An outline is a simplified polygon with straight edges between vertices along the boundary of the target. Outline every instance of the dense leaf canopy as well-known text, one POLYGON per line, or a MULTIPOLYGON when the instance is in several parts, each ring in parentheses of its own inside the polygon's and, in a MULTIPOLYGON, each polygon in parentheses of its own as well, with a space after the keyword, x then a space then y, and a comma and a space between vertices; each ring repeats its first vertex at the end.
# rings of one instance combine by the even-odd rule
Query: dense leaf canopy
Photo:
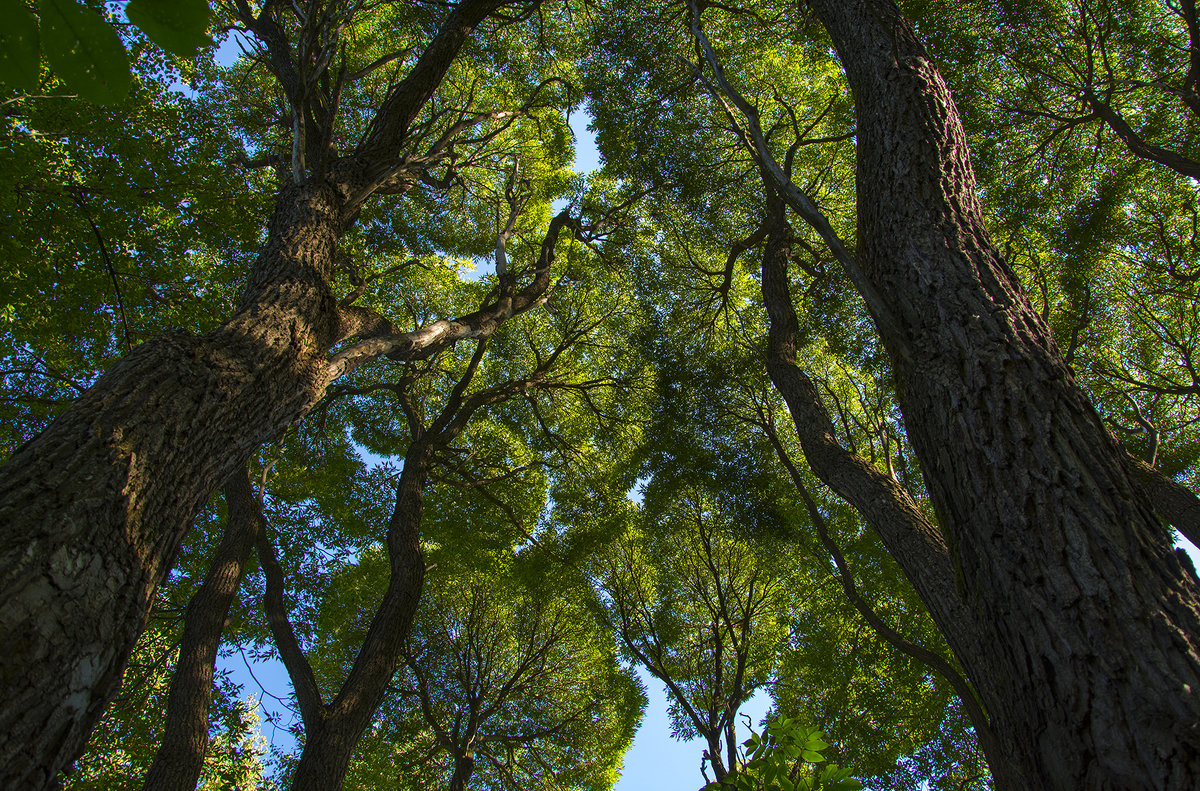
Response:
MULTIPOLYGON (((759 776, 734 736, 740 709, 759 689, 771 695, 773 715, 822 729, 826 756, 873 788, 991 788, 964 671, 900 567, 861 513, 821 482, 767 372, 769 320, 763 297, 773 161, 852 251, 859 240, 856 108, 831 39, 805 3, 565 2, 494 3, 402 131, 403 148, 355 208, 337 242, 329 288, 346 315, 371 317, 328 350, 348 363, 309 409, 245 460, 261 527, 224 625, 201 788, 286 787, 315 732, 299 673, 323 707, 349 698, 402 574, 398 559, 401 515, 410 514, 421 567, 409 620, 346 771, 346 788, 606 789, 616 783, 645 701, 638 672, 665 688, 675 737, 698 739, 696 763, 733 783, 759 776), (278 665, 281 650, 295 682, 293 734, 268 750, 250 696, 219 671, 236 654, 278 665), (362 351, 368 342, 499 309, 493 327, 420 355, 362 351), (603 166, 586 175, 572 168, 581 117, 594 131, 603 166), (301 660, 287 660, 285 621, 301 660)), ((428 57, 450 10, 444 2, 194 3, 131 3, 102 20, 100 3, 15 3, 13 31, 0 37, 0 458, 10 458, 130 350, 166 334, 200 336, 236 314, 280 194, 349 168, 384 135, 380 111, 428 57), (40 26, 42 59, 32 74, 26 16, 40 26), (77 28, 86 58, 58 39, 77 28)), ((1200 27, 1194 2, 1085 0, 913 1, 902 4, 956 98, 971 148, 982 207, 994 239, 1108 430, 1131 454, 1184 490, 1200 491, 1200 27)), ((854 278, 820 232, 797 217, 787 291, 797 314, 795 357, 833 423, 831 439, 906 494, 920 518, 940 524, 902 412, 894 362, 854 278)), ((232 495, 217 493, 196 517, 160 587, 118 697, 63 780, 68 789, 139 787, 154 758, 189 601, 198 594, 223 535, 237 525, 232 495)), ((812 751, 776 778, 805 776, 812 751)))

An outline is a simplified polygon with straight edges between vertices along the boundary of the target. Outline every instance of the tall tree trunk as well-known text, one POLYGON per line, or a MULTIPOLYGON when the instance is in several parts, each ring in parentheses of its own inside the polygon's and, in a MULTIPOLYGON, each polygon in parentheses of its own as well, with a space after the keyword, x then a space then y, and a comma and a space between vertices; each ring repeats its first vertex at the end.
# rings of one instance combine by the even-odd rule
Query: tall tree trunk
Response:
POLYGON ((475 767, 475 759, 472 750, 468 749, 468 751, 460 755, 455 756, 453 771, 449 786, 449 791, 466 791, 475 767))
POLYGON ((279 195, 265 246, 254 267, 238 315, 218 329, 197 338, 180 332, 146 342, 118 363, 41 434, 21 448, 5 466, 0 486, 0 701, 0 788, 44 789, 81 750, 93 724, 116 691, 128 656, 144 624, 154 590, 166 573, 193 515, 255 447, 274 439, 320 397, 327 380, 326 351, 335 339, 337 308, 327 282, 342 218, 332 189, 288 188, 279 195))
POLYGON ((328 705, 319 707, 319 719, 314 722, 305 721, 305 744, 292 784, 293 791, 335 791, 342 787, 352 754, 384 695, 398 665, 400 650, 415 616, 422 588, 425 569, 419 530, 424 508, 424 491, 432 460, 432 449, 428 441, 416 440, 406 455, 394 509, 388 526, 387 543, 391 569, 389 583, 349 675, 337 697, 328 705))
POLYGON ((212 693, 215 661, 229 609, 240 583, 262 519, 261 509, 254 497, 247 470, 243 467, 232 474, 223 489, 229 518, 222 540, 205 578, 186 609, 178 661, 172 677, 167 707, 164 735, 143 786, 146 791, 194 791, 200 778, 209 735, 209 712, 212 693))
POLYGON ((964 601, 976 615, 993 673, 973 679, 1016 775, 1027 788, 1094 789, 1195 789, 1200 781, 1200 589, 1177 560, 1169 537, 1132 479, 1123 455, 1074 381, 1054 341, 984 229, 966 141, 950 92, 892 0, 809 0, 839 52, 857 107, 859 263, 892 314, 877 323, 893 361, 904 421, 950 543, 964 601))
MULTIPOLYGON (((953 561, 941 530, 928 519, 904 487, 837 442, 834 426, 811 378, 797 364, 798 321, 789 290, 788 267, 793 255, 793 235, 783 201, 764 174, 768 234, 762 263, 761 286, 769 323, 767 370, 773 384, 783 397, 812 472, 855 509, 875 532, 922 599, 959 663, 966 668, 969 677, 990 674, 984 641, 971 612, 959 596, 953 561)), ((857 597, 851 578, 822 525, 822 519, 771 426, 765 429, 808 507, 819 536, 836 561, 851 602, 887 641, 942 673, 959 694, 973 724, 982 749, 995 769, 992 776, 998 790, 1021 788, 1016 778, 1008 776, 1008 765, 972 689, 964 689, 956 672, 935 655, 916 656, 913 644, 888 636, 890 631, 857 597)))

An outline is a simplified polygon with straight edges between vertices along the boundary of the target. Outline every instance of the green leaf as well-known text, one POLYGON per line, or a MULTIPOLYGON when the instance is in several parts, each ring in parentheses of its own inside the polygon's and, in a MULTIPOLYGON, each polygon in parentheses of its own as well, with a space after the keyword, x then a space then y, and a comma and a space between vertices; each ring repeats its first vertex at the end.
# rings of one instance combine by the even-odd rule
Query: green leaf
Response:
POLYGON ((817 739, 810 739, 805 744, 806 749, 814 751, 821 751, 828 748, 829 744, 817 739))
POLYGON ((802 754, 805 761, 811 763, 819 763, 824 761, 825 759, 820 753, 806 750, 802 754))
POLYGON ((145 33, 152 41, 171 53, 184 57, 191 57, 202 47, 211 43, 211 39, 206 33, 210 18, 210 12, 207 0, 131 0, 126 7, 127 18, 145 33))
POLYGON ((35 90, 39 83, 39 36, 37 20, 29 11, 23 0, 0 0, 0 17, 5 21, 0 30, 0 82, 9 87, 25 91, 35 90))
POLYGON ((102 104, 116 104, 127 95, 130 83, 129 63, 126 51, 117 33, 99 13, 72 0, 43 0, 41 7, 43 47, 51 67, 70 89, 85 99, 102 104))

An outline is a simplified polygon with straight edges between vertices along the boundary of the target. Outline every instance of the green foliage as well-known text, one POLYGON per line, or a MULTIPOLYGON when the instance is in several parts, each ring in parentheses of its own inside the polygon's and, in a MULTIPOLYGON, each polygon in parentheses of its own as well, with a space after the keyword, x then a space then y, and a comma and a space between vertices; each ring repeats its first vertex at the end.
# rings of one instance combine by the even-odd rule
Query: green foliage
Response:
POLYGON ((171 89, 176 76, 152 51, 141 50, 134 62, 135 88, 119 110, 71 98, 20 99, 6 105, 0 133, 0 251, 0 344, 5 396, 0 402, 0 454, 6 457, 132 346, 167 331, 206 332, 231 311, 269 206, 261 176, 246 177, 231 165, 240 147, 210 108, 171 89))
MULTIPOLYGON (((497 292, 491 261, 513 180, 529 191, 507 247, 513 269, 526 278, 550 218, 562 205, 607 227, 591 244, 563 237, 547 302, 494 333, 465 396, 541 373, 537 386, 480 410, 435 461, 421 531, 430 577, 406 665, 355 757, 348 788, 444 787, 454 751, 436 733, 473 704, 460 666, 512 674, 526 644, 561 626, 553 658, 480 724, 479 782, 505 788, 502 766, 529 788, 604 788, 613 781, 642 697, 615 657, 646 666, 669 688, 676 736, 710 735, 727 750, 738 708, 757 690, 769 690, 778 716, 753 738, 725 785, 754 789, 856 788, 840 762, 877 789, 983 789, 989 781, 973 732, 945 682, 876 636, 849 605, 763 430, 776 426, 784 452, 802 468, 803 454, 761 364, 767 327, 760 294, 762 183, 731 119, 704 83, 680 2, 545 4, 532 19, 484 22, 407 132, 412 156, 429 156, 428 182, 370 199, 340 240, 333 297, 379 313, 404 332, 471 312, 497 292), (585 180, 574 175, 566 111, 583 103, 591 113, 606 167, 585 180), (430 153, 462 115, 528 107, 522 115, 486 120, 438 154, 430 153), (511 735, 549 730, 551 737, 517 748, 511 735), (418 674, 430 685, 429 717, 419 704, 418 674)), ((228 4, 131 0, 125 14, 157 47, 115 29, 91 3, 3 0, 0 75, 6 87, 0 144, 0 455, 12 454, 134 345, 165 332, 204 333, 234 313, 276 191, 292 178, 292 107, 271 72, 253 57, 218 66, 208 53, 180 62, 208 44, 207 31, 236 25, 228 4)), ((1182 100, 1190 41, 1178 11, 1163 2, 906 2, 964 111, 991 231, 1107 423, 1130 450, 1194 488, 1200 485, 1200 325, 1197 318, 1200 208, 1192 181, 1139 156, 1089 108, 1089 92, 1116 107, 1140 136, 1191 157, 1198 151, 1197 120, 1182 100)), ((389 578, 385 533, 405 451, 447 404, 476 347, 467 342, 421 362, 372 361, 338 382, 299 424, 253 460, 288 581, 291 616, 327 699, 342 684, 389 578)), ((705 27, 732 81, 760 111, 769 148, 853 245, 856 229, 853 103, 827 38, 800 6, 753 2, 705 9, 705 27)), ((790 289, 799 313, 798 361, 817 384, 841 444, 902 484, 934 521, 897 399, 890 363, 862 301, 810 232, 799 225, 790 289)), ((335 56, 344 72, 330 156, 348 153, 368 132, 382 97, 406 75, 446 14, 442 2, 324 4, 349 9, 335 56)), ((68 785, 93 789, 131 783, 151 755, 170 656, 158 643, 138 652, 119 701, 68 785)), ((801 470, 869 604, 908 638, 949 655, 922 604, 861 519, 801 470)), ((265 783, 249 716, 225 688, 208 785, 265 783)), ((217 520, 199 518, 163 594, 179 609, 205 571, 217 520)), ((228 623, 227 645, 272 655, 254 568, 228 623)), ((291 41, 310 29, 283 3, 276 16, 291 41)))
POLYGON ((822 754, 829 746, 818 729, 808 727, 786 717, 778 716, 769 721, 761 734, 752 731, 750 738, 743 742, 745 761, 721 782, 708 785, 709 789, 731 788, 740 791, 858 791, 863 785, 851 776, 851 771, 826 762, 822 754))
MULTIPOLYGON (((571 593, 528 582, 517 568, 495 568, 487 572, 433 570, 405 655, 407 669, 396 679, 397 695, 384 703, 382 727, 370 738, 391 747, 388 760, 404 783, 423 782, 444 786, 453 770, 455 755, 472 754, 476 765, 469 787, 508 789, 608 789, 615 782, 644 700, 634 679, 617 665, 611 646, 597 623, 572 600, 571 593)), ((352 777, 348 787, 370 788, 365 771, 378 772, 377 766, 362 766, 363 775, 352 777)))
MULTIPOLYGON (((90 736, 85 752, 62 777, 66 791, 138 791, 158 749, 180 627, 177 610, 168 600, 161 600, 137 646, 123 677, 122 690, 90 736)), ((254 699, 240 699, 240 690, 222 673, 217 678, 212 702, 210 738, 198 789, 268 789, 264 759, 266 748, 254 699)))
MULTIPOLYGON (((5 0, 0 9, 7 25, 0 35, 0 84, 30 94, 39 88, 39 55, 44 54, 52 70, 70 92, 96 104, 117 105, 125 99, 131 88, 130 59, 120 35, 94 6, 78 0, 38 0, 38 18, 31 14, 25 0, 5 0)), ((128 19, 158 45, 180 57, 192 57, 202 47, 212 43, 206 32, 211 21, 207 0, 131 0, 124 9, 128 19)))
POLYGON ((211 20, 207 0, 131 0, 124 8, 130 22, 138 26, 152 41, 171 53, 183 57, 193 56, 200 48, 212 43, 206 31, 211 20))

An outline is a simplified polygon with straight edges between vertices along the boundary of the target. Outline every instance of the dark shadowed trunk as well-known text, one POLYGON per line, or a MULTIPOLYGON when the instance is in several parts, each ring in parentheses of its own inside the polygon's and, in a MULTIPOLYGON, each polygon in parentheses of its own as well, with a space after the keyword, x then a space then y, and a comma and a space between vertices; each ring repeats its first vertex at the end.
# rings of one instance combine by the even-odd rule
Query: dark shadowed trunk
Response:
POLYGON ((856 100, 858 151, 859 263, 891 315, 877 322, 894 364, 904 421, 950 543, 961 594, 980 627, 991 672, 981 677, 964 657, 1014 774, 1026 788, 1093 789, 1193 789, 1200 786, 1200 590, 1173 553, 1170 534, 1158 521, 1097 414, 1074 381, 1052 338, 984 229, 965 137, 948 89, 891 0, 809 0, 832 37, 856 100))
POLYGON ((454 768, 449 787, 449 791, 466 791, 475 767, 475 759, 473 753, 469 750, 461 755, 456 755, 454 761, 454 768))
POLYGON ((204 580, 186 609, 178 659, 172 676, 163 738, 144 783, 145 791, 194 791, 199 780, 208 743, 210 705, 212 693, 215 659, 230 606, 240 583, 262 519, 260 507, 254 495, 247 472, 243 467, 230 476, 223 489, 228 512, 228 522, 221 542, 204 580))
POLYGON ((197 338, 181 332, 146 342, 118 363, 45 431, 21 448, 5 466, 0 489, 0 613, 0 673, 0 788, 43 788, 77 755, 106 703, 116 691, 127 658, 142 629, 155 586, 161 581, 195 512, 253 449, 274 439, 319 398, 327 382, 326 350, 334 342, 338 311, 327 281, 342 219, 332 189, 289 188, 279 195, 266 244, 253 270, 238 314, 222 327, 197 338))

